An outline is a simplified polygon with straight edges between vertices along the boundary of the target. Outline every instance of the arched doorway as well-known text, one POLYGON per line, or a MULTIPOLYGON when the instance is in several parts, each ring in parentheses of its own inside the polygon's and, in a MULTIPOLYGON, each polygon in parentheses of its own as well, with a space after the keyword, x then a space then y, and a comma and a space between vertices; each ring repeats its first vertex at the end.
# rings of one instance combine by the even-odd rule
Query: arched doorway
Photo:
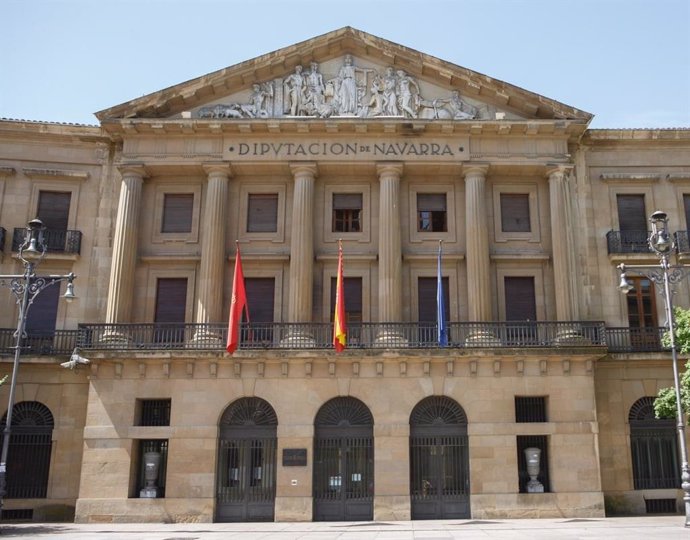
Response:
MULTIPOLYGON (((25 401, 13 405, 12 426, 9 444, 7 462, 7 489, 6 498, 45 498, 47 493, 52 445, 52 433, 54 425, 53 415, 45 405, 34 401, 25 401)), ((4 433, 7 417, 7 413, 2 417, 1 426, 4 433)))
POLYGON ((629 413, 630 435, 633 479, 634 489, 671 489, 680 487, 680 467, 677 451, 677 437, 674 419, 657 419, 654 410, 654 397, 647 396, 637 400, 632 406, 629 413))
POLYGON ((464 411, 458 403, 446 396, 430 396, 417 404, 410 416, 410 477, 411 511, 412 519, 457 519, 470 517, 469 492, 469 462, 467 428, 467 419, 464 411))
POLYGON ((351 397, 337 397, 324 404, 317 413, 315 422, 314 461, 313 487, 314 491, 314 521, 360 521, 373 519, 374 466, 373 443, 373 418, 367 406, 359 400, 351 397))
POLYGON ((261 398, 252 397, 239 399, 228 406, 220 419, 220 433, 218 451, 218 463, 216 487, 216 521, 236 522, 241 521, 273 521, 276 486, 276 476, 277 416, 270 404, 261 398))

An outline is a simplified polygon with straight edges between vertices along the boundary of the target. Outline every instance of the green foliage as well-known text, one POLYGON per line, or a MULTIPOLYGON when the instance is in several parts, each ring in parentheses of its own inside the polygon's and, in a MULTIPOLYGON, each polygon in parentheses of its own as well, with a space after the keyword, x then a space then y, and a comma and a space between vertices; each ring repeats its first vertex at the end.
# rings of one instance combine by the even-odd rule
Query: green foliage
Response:
MULTIPOLYGON (((690 354, 690 309, 675 308, 674 313, 675 343, 677 350, 680 354, 686 355, 690 354)), ((654 407, 657 418, 676 418, 676 406, 675 389, 671 387, 660 390, 654 403, 654 407)), ((685 364, 685 369, 680 378, 681 399, 681 403, 683 410, 686 414, 690 409, 690 360, 685 364)), ((664 346, 670 347, 670 337, 667 333, 662 340, 664 346)))

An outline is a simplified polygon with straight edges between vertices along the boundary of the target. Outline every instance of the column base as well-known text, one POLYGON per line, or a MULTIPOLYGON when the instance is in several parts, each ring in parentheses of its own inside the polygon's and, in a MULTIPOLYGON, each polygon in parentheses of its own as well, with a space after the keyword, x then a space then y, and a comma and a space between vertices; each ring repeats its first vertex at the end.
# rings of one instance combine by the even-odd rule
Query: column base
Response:
POLYGON ((374 345, 378 347, 407 347, 409 344, 409 340, 401 333, 398 331, 385 329, 378 332, 374 341, 374 345))
POLYGON ((130 335, 121 332, 111 331, 103 334, 97 342, 99 346, 107 349, 126 348, 134 341, 130 335))
POLYGON ((187 343, 188 348, 205 348, 214 349, 224 346, 223 336, 205 329, 199 329, 187 343))
POLYGON ((473 331, 465 340, 465 346, 470 347, 498 347, 502 346, 501 340, 489 330, 480 330, 473 331))
POLYGON ((311 333, 297 330, 289 331, 287 335, 280 340, 280 347, 297 349, 304 348, 314 348, 316 345, 316 341, 311 333))
POLYGON ((563 329, 558 331, 554 340, 553 341, 553 345, 558 346, 582 346, 591 344, 591 340, 579 333, 576 329, 572 328, 573 329, 563 329))

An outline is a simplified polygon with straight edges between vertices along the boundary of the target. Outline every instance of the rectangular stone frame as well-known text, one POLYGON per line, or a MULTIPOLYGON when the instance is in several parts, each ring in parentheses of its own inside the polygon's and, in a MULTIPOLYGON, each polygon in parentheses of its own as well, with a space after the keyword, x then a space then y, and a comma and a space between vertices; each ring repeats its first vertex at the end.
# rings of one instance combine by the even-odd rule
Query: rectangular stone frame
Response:
POLYGON ((330 243, 337 242, 339 238, 349 241, 356 241, 362 243, 369 243, 371 240, 372 217, 371 206, 371 185, 368 183, 360 183, 362 184, 350 183, 343 185, 332 183, 324 185, 324 210, 323 231, 324 243, 330 243), (362 229, 358 232, 336 232, 332 231, 333 193, 362 193, 362 207, 360 221, 362 229))
POLYGON ((409 229, 409 239, 410 243, 419 243, 431 241, 437 242, 440 240, 450 243, 455 243, 457 240, 457 233, 458 229, 464 230, 464 222, 459 224, 458 219, 464 216, 464 211, 458 216, 456 205, 456 186, 452 183, 431 183, 413 182, 408 185, 407 193, 408 197, 409 219, 408 223, 409 229), (417 193, 443 193, 446 195, 447 231, 443 232, 421 232, 417 230, 417 193))
POLYGON ((538 184, 534 183, 514 183, 512 184, 502 183, 492 185, 493 210, 494 220, 495 242, 499 243, 513 241, 526 241, 532 243, 541 243, 540 224, 540 218, 538 198, 538 184), (501 194, 527 194, 529 202, 530 224, 530 232, 506 232, 502 231, 501 210, 500 198, 501 194))
POLYGON ((287 191, 285 183, 259 183, 255 184, 250 182, 245 181, 241 183, 239 193, 239 201, 238 224, 237 228, 239 241, 248 243, 257 240, 265 240, 274 243, 283 243, 285 240, 285 225, 287 198, 286 193, 287 191), (278 193, 278 202, 276 232, 247 232, 248 204, 248 198, 250 194, 271 194, 278 193))
POLYGON ((154 201, 151 243, 170 243, 174 242, 193 243, 198 243, 199 239, 199 222, 201 205, 202 187, 200 183, 187 184, 177 183, 156 183, 154 186, 154 201), (161 232, 162 226, 164 199, 166 194, 187 194, 189 193, 193 194, 192 225, 191 231, 186 233, 165 233, 161 232))

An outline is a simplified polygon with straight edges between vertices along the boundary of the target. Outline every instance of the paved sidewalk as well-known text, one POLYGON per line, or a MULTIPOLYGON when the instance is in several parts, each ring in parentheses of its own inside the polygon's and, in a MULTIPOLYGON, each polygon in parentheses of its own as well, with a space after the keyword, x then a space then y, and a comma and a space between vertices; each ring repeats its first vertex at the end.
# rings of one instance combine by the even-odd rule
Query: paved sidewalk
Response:
POLYGON ((167 524, 83 524, 60 523, 36 524, 4 524, 0 526, 0 536, 7 538, 79 540, 287 540, 347 540, 484 539, 538 540, 557 539, 655 540, 690 539, 690 529, 684 528, 684 516, 654 516, 648 517, 587 519, 463 520, 398 522, 331 522, 309 523, 167 524))

